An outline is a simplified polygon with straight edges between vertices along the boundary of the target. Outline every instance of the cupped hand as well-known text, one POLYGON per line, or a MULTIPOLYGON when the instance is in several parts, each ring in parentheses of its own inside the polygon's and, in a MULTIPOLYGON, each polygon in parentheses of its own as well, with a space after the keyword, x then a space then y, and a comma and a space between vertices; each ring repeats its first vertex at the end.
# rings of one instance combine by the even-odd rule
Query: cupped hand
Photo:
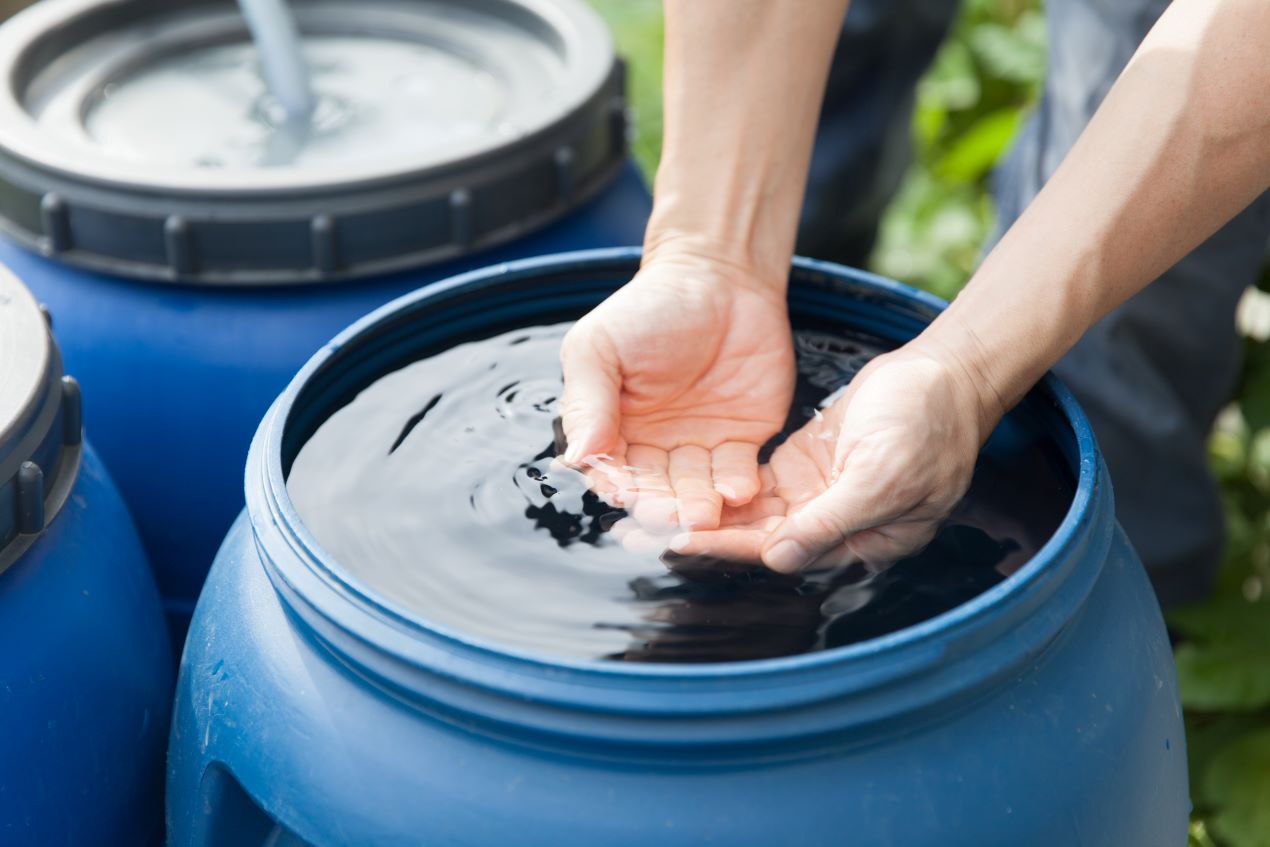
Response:
POLYGON ((792 398, 795 377, 793 348, 782 280, 765 280, 732 264, 690 256, 648 258, 636 277, 578 322, 565 337, 561 352, 565 389, 560 411, 567 443, 566 462, 586 470, 596 491, 615 505, 624 506, 641 525, 652 530, 717 527, 723 503, 736 507, 750 502, 760 489, 757 458, 759 448, 782 427, 792 398))
MULTIPOLYGON (((706 555, 734 561, 761 561, 774 571, 789 573, 814 565, 830 566, 855 561, 881 563, 899 560, 927 544, 968 488, 979 450, 1000 414, 989 409, 972 377, 947 357, 913 345, 879 357, 865 367, 830 406, 779 446, 764 469, 761 494, 743 507, 725 510, 718 530, 678 534, 668 543, 672 551, 685 555, 706 555)), ((646 534, 643 526, 627 529, 628 543, 638 544, 646 534)))

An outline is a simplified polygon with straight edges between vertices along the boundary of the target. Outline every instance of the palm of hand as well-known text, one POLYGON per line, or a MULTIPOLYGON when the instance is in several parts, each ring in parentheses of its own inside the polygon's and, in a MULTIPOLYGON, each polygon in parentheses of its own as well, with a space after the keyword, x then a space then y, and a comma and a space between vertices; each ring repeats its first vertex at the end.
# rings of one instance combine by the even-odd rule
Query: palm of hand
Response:
POLYGON ((589 388, 584 379, 576 391, 571 385, 569 362, 588 356, 621 378, 615 431, 575 446, 590 456, 570 453, 571 460, 588 467, 594 487, 615 504, 624 505, 640 523, 651 530, 716 527, 724 502, 734 506, 748 502, 759 490, 757 452, 782 425, 793 393, 795 363, 785 302, 746 282, 719 279, 714 271, 664 264, 648 268, 579 323, 566 339, 563 355, 566 363, 565 426, 572 442, 576 432, 588 430, 577 394, 589 388))

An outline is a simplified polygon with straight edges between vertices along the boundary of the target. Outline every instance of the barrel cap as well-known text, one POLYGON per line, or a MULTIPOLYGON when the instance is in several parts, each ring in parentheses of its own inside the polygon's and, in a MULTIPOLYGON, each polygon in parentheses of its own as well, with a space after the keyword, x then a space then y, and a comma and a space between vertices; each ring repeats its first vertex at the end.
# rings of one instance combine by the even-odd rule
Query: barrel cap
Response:
MULTIPOLYGON (((207 74, 191 74, 176 88, 154 82, 186 58, 249 47, 247 28, 232 0, 43 0, 0 27, 0 229, 29 247, 71 264, 114 274, 158 280, 227 284, 301 283, 382 273, 453 258, 524 234, 578 206, 616 174, 627 154, 623 72, 603 22, 580 0, 293 0, 298 25, 313 49, 325 39, 332 51, 353 41, 418 56, 423 68, 412 103, 421 110, 451 108, 449 115, 389 156, 378 142, 346 146, 356 152, 333 159, 295 157, 260 161, 181 160, 163 155, 162 144, 181 124, 154 104, 170 102, 207 74), (137 91, 159 92, 146 109, 129 111, 115 102, 146 103, 137 91), (102 129, 122 126, 125 143, 102 129), (454 127, 476 114, 462 132, 454 127)), ((376 108, 391 109, 397 95, 383 95, 376 108)), ((372 112, 351 112, 353 122, 372 112)))
POLYGON ((60 356, 51 335, 49 317, 15 276, 0 265, 0 571, 4 570, 40 535, 66 499, 75 476, 82 447, 82 436, 79 387, 71 378, 63 376, 60 356))

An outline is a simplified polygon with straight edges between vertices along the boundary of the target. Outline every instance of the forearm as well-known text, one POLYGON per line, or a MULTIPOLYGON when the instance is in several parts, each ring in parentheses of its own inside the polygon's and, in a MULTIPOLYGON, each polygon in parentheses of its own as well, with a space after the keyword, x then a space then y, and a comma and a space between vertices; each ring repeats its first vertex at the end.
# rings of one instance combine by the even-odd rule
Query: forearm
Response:
POLYGON ((919 341, 953 354, 985 393, 988 422, 1011 405, 1102 316, 1155 279, 1270 186, 1270 5, 1261 0, 1177 0, 1152 30, 1075 146, 1038 196, 984 262, 960 296, 919 341))
POLYGON ((644 245, 649 256, 669 251, 702 254, 706 257, 739 264, 759 278, 783 286, 793 248, 815 130, 830 62, 848 0, 665 0, 666 15, 663 154, 655 185, 655 203, 644 245))

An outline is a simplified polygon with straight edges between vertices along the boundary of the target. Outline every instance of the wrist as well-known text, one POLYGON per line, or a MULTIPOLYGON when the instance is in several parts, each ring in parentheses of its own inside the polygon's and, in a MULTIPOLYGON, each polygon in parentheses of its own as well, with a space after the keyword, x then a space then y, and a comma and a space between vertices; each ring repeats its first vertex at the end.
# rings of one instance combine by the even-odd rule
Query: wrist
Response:
POLYGON ((959 321, 956 316, 945 312, 933 323, 907 346, 913 352, 924 355, 939 362, 956 388, 957 396, 965 398, 978 429, 980 443, 985 442, 999 421, 1017 400, 1011 392, 996 381, 997 369, 992 367, 985 347, 973 329, 959 321))
POLYGON ((657 267, 676 269, 684 273, 683 279, 696 279, 733 288, 745 288, 779 302, 783 307, 788 283, 789 259, 781 263, 756 263, 745 250, 730 242, 695 231, 662 229, 654 231, 651 226, 645 240, 641 269, 657 267))
POLYGON ((751 276, 768 281, 783 294, 793 253, 801 193, 767 187, 764 167, 736 164, 748 177, 742 179, 733 174, 713 173, 703 167, 676 167, 673 152, 668 152, 659 169, 654 194, 654 203, 644 241, 646 254, 681 253, 695 255, 745 270, 751 276))

